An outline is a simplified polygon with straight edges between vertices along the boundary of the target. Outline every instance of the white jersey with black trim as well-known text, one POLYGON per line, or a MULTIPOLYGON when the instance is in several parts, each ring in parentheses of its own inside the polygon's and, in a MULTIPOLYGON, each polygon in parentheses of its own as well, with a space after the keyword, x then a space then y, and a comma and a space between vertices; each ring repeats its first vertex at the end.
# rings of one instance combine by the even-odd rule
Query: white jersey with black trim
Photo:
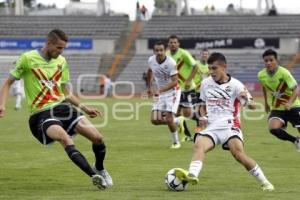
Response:
MULTIPOLYGON (((208 124, 216 124, 220 128, 224 128, 230 126, 237 126, 237 124, 233 124, 236 118, 239 113, 239 105, 238 101, 240 100, 240 93, 246 91, 245 86, 238 80, 234 78, 229 76, 228 82, 220 84, 216 82, 210 77, 203 80, 201 84, 201 90, 200 99, 205 102, 208 119, 208 124)), ((239 128, 239 123, 238 126, 239 128)))
POLYGON ((176 67, 176 63, 174 59, 168 56, 167 55, 165 61, 159 64, 156 59, 156 55, 152 55, 154 56, 149 57, 148 61, 148 65, 151 70, 152 70, 155 82, 156 82, 158 88, 161 88, 165 86, 171 82, 171 77, 179 72, 177 70, 176 67))

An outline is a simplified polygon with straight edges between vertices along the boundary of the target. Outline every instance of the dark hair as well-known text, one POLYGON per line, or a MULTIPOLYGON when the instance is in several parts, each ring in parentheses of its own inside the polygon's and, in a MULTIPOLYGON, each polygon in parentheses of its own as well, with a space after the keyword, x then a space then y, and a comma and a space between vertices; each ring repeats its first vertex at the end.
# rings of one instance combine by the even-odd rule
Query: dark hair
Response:
POLYGON ((273 55, 275 57, 276 61, 278 56, 276 51, 271 49, 266 50, 262 55, 262 59, 263 58, 267 56, 272 56, 273 55))
POLYGON ((177 35, 170 35, 168 38, 168 40, 173 39, 177 39, 179 42, 179 39, 177 35))
POLYGON ((62 40, 66 42, 68 42, 68 37, 65 32, 59 29, 54 29, 50 31, 47 36, 47 40, 50 41, 54 42, 58 40, 58 39, 62 40))
POLYGON ((166 47, 166 45, 163 41, 159 40, 155 42, 153 48, 157 45, 163 45, 165 49, 166 47))
POLYGON ((208 52, 210 51, 206 48, 201 49, 201 52, 208 52))
POLYGON ((221 53, 217 52, 213 52, 209 57, 207 63, 210 64, 211 64, 216 61, 220 61, 225 63, 226 65, 226 60, 225 56, 221 53))

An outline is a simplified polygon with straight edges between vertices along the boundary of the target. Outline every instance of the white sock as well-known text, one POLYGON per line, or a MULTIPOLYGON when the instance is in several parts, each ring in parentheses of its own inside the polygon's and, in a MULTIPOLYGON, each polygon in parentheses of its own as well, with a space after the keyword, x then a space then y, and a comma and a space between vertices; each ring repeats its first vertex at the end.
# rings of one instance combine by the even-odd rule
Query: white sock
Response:
POLYGON ((171 132, 171 136, 173 144, 176 143, 181 143, 179 141, 178 132, 176 131, 172 133, 171 132))
POLYGON ((268 181, 260 167, 259 167, 257 164, 254 168, 249 171, 249 173, 255 177, 261 184, 268 182, 268 181))
POLYGON ((201 162, 203 161, 197 160, 193 161, 190 163, 189 169, 189 173, 194 175, 194 176, 198 177, 200 172, 202 168, 203 163, 201 162))
POLYGON ((178 126, 180 122, 179 117, 174 117, 174 123, 177 127, 178 126))
POLYGON ((22 107, 21 106, 22 95, 18 95, 20 94, 16 95, 16 103, 15 107, 18 108, 22 107))

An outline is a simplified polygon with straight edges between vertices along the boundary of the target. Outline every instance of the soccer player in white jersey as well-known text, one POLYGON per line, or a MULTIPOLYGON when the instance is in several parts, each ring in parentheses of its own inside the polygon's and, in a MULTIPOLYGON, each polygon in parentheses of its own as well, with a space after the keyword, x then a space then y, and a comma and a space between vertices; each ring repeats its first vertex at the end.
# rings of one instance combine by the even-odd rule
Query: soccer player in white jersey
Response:
POLYGON ((177 130, 177 125, 180 123, 174 119, 174 115, 176 114, 180 100, 180 96, 181 92, 178 83, 178 72, 176 68, 176 62, 170 57, 166 55, 166 49, 164 43, 159 41, 154 44, 154 55, 148 58, 148 63, 149 67, 147 72, 148 86, 148 95, 154 95, 154 101, 151 116, 151 120, 152 124, 157 125, 165 125, 167 124, 171 133, 172 142, 171 149, 177 149, 181 147, 180 143, 177 130), (158 88, 154 90, 152 86, 152 81, 154 77, 157 87, 158 88))
POLYGON ((239 128, 239 120, 236 120, 235 112, 239 106, 237 100, 244 106, 249 105, 250 101, 246 88, 241 82, 227 74, 227 68, 226 59, 224 55, 220 53, 212 53, 208 60, 210 77, 202 81, 200 98, 204 102, 201 106, 201 116, 208 116, 201 118, 201 123, 203 126, 207 124, 207 126, 202 132, 196 133, 192 159, 188 171, 178 168, 175 171, 176 176, 182 180, 195 184, 199 182, 198 178, 206 153, 213 149, 217 145, 221 144, 224 150, 229 150, 235 159, 245 167, 247 171, 257 179, 264 191, 270 191, 275 190, 273 186, 268 180, 261 169, 255 161, 245 153, 243 146, 243 138, 241 130, 239 128))

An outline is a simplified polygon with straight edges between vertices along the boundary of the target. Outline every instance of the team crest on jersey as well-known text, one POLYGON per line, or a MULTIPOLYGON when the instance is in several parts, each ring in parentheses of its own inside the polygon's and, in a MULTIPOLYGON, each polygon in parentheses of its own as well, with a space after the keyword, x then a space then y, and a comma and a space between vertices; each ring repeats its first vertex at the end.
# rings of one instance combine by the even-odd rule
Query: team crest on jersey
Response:
POLYGON ((225 89, 226 92, 231 92, 232 90, 230 86, 227 86, 225 89))
POLYGON ((62 65, 60 64, 58 64, 57 67, 59 70, 62 70, 62 65))

